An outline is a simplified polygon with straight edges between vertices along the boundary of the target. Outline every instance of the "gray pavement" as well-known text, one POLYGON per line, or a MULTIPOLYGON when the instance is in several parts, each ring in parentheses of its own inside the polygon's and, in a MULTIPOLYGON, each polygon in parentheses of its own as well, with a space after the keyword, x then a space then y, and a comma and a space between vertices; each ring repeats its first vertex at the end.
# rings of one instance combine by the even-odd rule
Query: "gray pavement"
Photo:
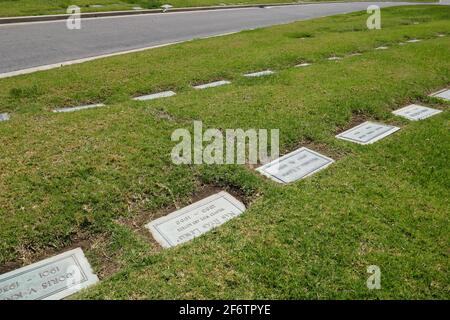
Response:
POLYGON ((225 10, 152 14, 88 19, 82 20, 82 30, 67 30, 65 21, 58 21, 0 25, 0 74, 36 67, 141 48, 234 32, 249 29, 350 12, 365 10, 371 3, 384 7, 409 4, 404 2, 360 2, 358 3, 330 3, 261 8, 229 9, 225 10))

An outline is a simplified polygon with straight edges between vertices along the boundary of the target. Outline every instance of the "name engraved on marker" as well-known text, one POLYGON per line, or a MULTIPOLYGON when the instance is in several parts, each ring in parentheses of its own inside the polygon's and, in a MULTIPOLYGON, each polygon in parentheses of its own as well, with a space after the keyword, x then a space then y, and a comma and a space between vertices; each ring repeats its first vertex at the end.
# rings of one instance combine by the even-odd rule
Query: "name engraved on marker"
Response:
POLYGON ((181 244, 201 235, 241 214, 245 211, 245 206, 235 198, 226 192, 220 192, 195 203, 182 209, 176 211, 166 216, 155 220, 146 225, 154 237, 163 247, 167 248, 181 244))
POLYGON ((438 114, 442 112, 442 110, 439 110, 431 108, 413 104, 397 110, 392 112, 394 113, 393 114, 400 116, 413 121, 416 121, 428 118, 434 115, 438 114))
POLYGON ((304 147, 299 149, 258 168, 257 171, 277 182, 287 184, 306 177, 316 172, 325 168, 334 162, 334 160, 316 152, 304 147))
POLYGON ((364 145, 373 143, 399 130, 400 128, 393 126, 376 123, 371 122, 367 121, 359 125, 340 134, 336 135, 336 138, 353 142, 364 145))
POLYGON ((97 277, 93 272, 81 249, 77 248, 22 268, 0 275, 0 300, 55 300, 62 299, 99 281, 97 277))

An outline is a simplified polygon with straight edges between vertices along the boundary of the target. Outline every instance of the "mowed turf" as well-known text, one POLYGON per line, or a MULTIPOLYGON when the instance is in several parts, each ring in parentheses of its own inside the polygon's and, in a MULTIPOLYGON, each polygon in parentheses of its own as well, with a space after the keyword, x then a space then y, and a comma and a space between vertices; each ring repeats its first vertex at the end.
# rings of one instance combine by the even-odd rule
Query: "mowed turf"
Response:
POLYGON ((366 13, 357 13, 244 32, 225 37, 204 40, 13 78, 0 80, 0 112, 11 112, 11 121, 0 123, 0 265, 26 264, 43 256, 81 242, 103 282, 78 297, 88 298, 448 298, 449 171, 448 162, 450 148, 448 103, 429 98, 428 94, 449 85, 450 8, 433 6, 383 9, 383 30, 370 31, 365 28, 366 13), (311 177, 288 186, 281 186, 264 178, 247 166, 176 166, 171 163, 170 152, 175 143, 170 141, 172 130, 182 127, 192 130, 192 120, 203 120, 205 128, 279 128, 283 154, 305 145, 337 160, 332 166, 311 177), (205 189, 204 185, 239 192, 249 209, 240 217, 189 243, 170 250, 162 250, 143 229, 144 224, 173 208, 185 205, 205 189), (336 132, 365 120, 374 120, 403 127, 401 131, 373 145, 362 146, 335 139, 336 132), (434 117, 420 122, 410 122, 392 115, 391 111, 411 103, 421 103, 446 111, 434 117), (59 107, 98 102, 108 103, 107 107, 66 114, 53 114, 49 110, 59 107), (366 286, 368 265, 379 265, 382 272, 382 290, 369 291, 366 286), (177 91, 178 96, 147 102, 132 102, 129 97, 170 89, 177 91), (200 91, 192 90, 191 85, 221 79, 232 80, 232 85, 200 91), (270 68, 278 73, 265 78, 246 79, 241 74, 270 68), (293 68, 296 64, 305 61, 314 63, 308 68, 293 68), (398 44, 412 38, 424 39, 418 43, 398 44), (326 61, 332 55, 343 56, 343 61, 326 61), (380 45, 389 46, 388 50, 374 51, 380 45), (362 56, 347 56, 360 51, 362 56))

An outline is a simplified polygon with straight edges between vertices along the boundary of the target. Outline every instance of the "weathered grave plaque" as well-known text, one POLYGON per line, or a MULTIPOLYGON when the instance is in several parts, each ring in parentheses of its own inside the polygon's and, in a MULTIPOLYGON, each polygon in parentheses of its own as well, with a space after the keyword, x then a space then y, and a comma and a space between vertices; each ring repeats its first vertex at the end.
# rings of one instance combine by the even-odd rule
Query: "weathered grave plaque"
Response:
POLYGON ((176 95, 176 93, 172 91, 166 91, 162 92, 153 94, 136 97, 133 99, 139 101, 144 101, 157 99, 161 98, 170 97, 176 95))
POLYGON ((177 211, 173 212, 168 215, 155 220, 146 225, 152 234, 156 241, 166 248, 181 244, 201 235, 241 214, 245 211, 245 206, 235 198, 226 192, 220 192, 177 211))
POLYGON ((224 80, 220 80, 222 81, 218 81, 210 83, 194 86, 195 89, 204 89, 208 88, 221 86, 226 85, 231 83, 230 81, 224 80))
POLYGON ((386 50, 389 48, 386 46, 382 46, 375 48, 375 50, 386 50))
POLYGON ((311 65, 311 63, 302 63, 295 66, 296 67, 306 67, 311 65))
POLYGON ((81 248, 77 248, 19 269, 0 275, 0 300, 57 300, 62 299, 83 289, 99 281, 97 277, 93 272, 81 248))
POLYGON ((393 114, 403 117, 410 120, 415 121, 422 120, 442 112, 443 111, 423 106, 413 104, 403 108, 393 111, 393 114))
POLYGON ((8 113, 0 113, 0 122, 3 121, 8 121, 10 118, 8 113))
POLYGON ((58 113, 62 113, 71 112, 88 109, 100 107, 106 106, 103 104, 90 104, 92 105, 87 105, 75 107, 68 107, 64 108, 54 109, 53 112, 58 113))
POLYGON ((445 89, 438 92, 432 94, 431 96, 434 97, 440 98, 445 100, 450 101, 450 89, 445 89))
POLYGON ((256 72, 252 73, 244 74, 245 77, 260 77, 274 74, 274 71, 270 70, 266 70, 264 71, 256 72))
POLYGON ((328 60, 331 61, 335 61, 342 60, 342 58, 337 56, 331 56, 333 57, 329 57, 328 60))
POLYGON ((416 43, 422 41, 419 39, 412 39, 407 41, 409 43, 416 43))
POLYGON ((393 126, 376 123, 371 122, 367 121, 359 125, 340 134, 336 135, 337 138, 361 144, 365 145, 373 143, 395 132, 401 128, 393 126))
POLYGON ((271 162, 256 169, 262 174, 277 182, 286 184, 302 179, 319 171, 325 168, 334 162, 334 160, 316 152, 304 147, 299 149, 271 162))

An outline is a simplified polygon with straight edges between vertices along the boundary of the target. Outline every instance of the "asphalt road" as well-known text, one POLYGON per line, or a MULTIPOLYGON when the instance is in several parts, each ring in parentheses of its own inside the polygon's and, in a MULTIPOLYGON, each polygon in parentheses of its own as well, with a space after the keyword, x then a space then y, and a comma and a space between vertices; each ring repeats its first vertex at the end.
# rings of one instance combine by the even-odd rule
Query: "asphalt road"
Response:
POLYGON ((67 30, 65 21, 40 22, 6 25, 0 25, 0 75, 20 70, 125 51, 175 42, 223 34, 248 29, 273 25, 343 13, 365 10, 371 4, 376 4, 382 7, 408 4, 409 3, 390 2, 384 3, 362 2, 355 3, 315 4, 294 6, 259 8, 231 9, 224 10, 140 15, 88 19, 82 20, 82 30, 67 30))

